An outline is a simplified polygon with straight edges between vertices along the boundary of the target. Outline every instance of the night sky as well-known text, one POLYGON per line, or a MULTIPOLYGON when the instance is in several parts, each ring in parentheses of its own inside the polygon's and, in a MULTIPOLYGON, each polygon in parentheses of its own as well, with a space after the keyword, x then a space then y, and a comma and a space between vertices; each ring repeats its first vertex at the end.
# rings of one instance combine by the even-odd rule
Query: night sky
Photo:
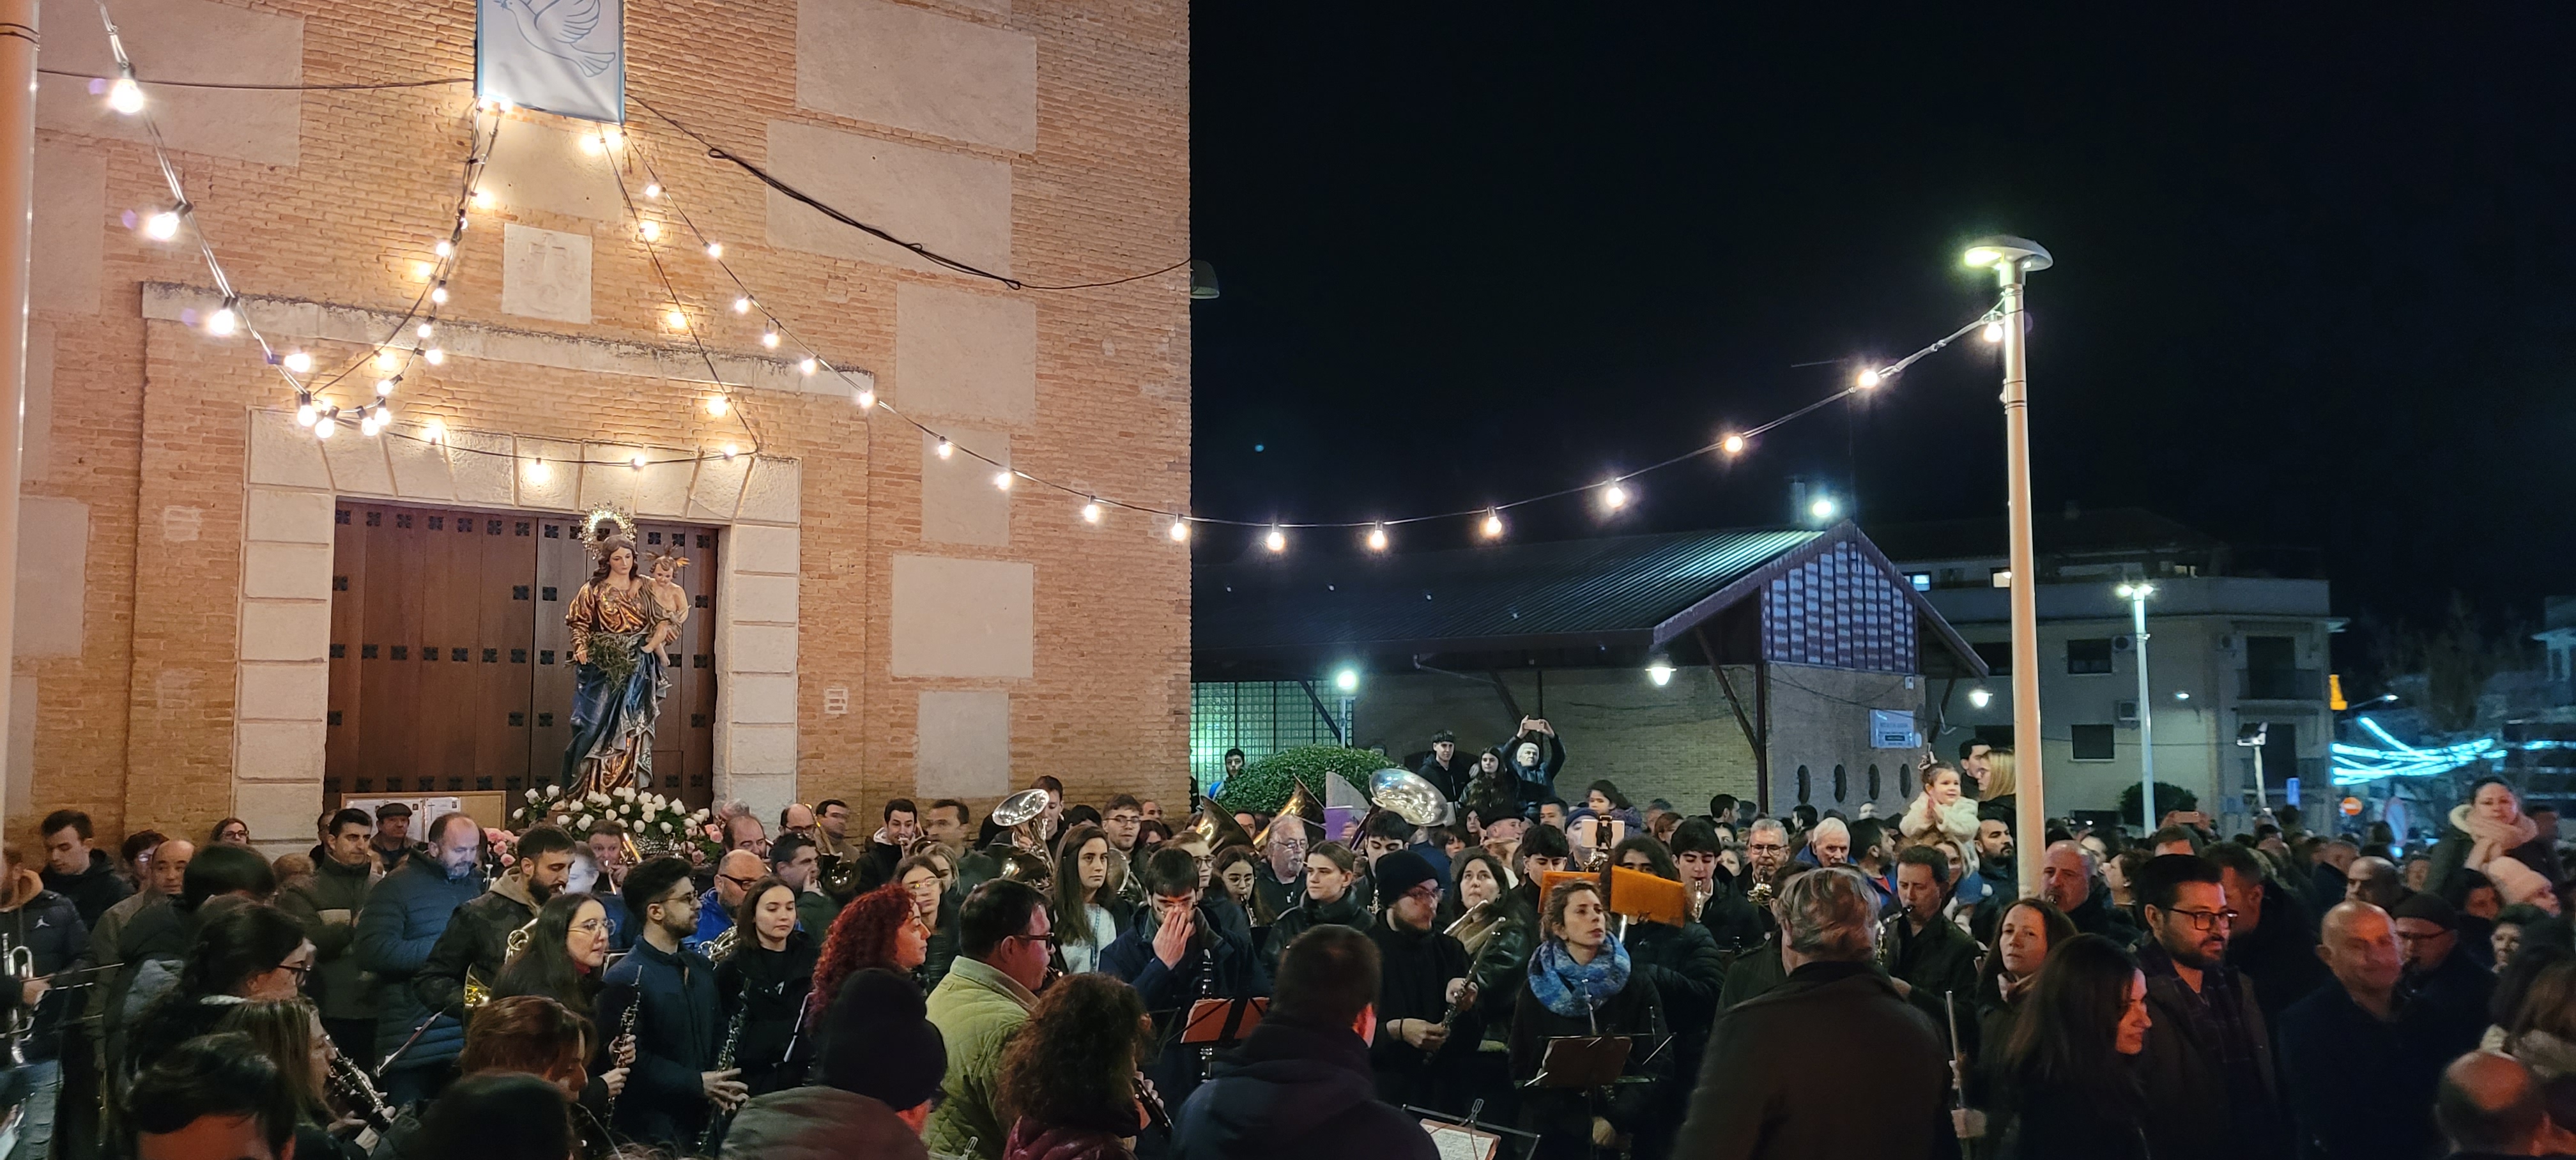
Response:
MULTIPOLYGON (((2031 287, 2036 509, 2146 505, 2240 545, 2310 549, 2342 612, 2430 620, 2458 589, 2492 615, 2536 618, 2541 595, 2567 591, 2576 336, 2576 8, 2275 11, 2021 8, 2008 20, 1951 5, 1801 14, 1736 5, 1201 5, 1193 6, 1194 252, 1217 265, 1224 297, 1195 305, 1195 513, 1238 519, 1365 519, 1467 507, 1594 481, 1785 413, 1974 318, 1992 302, 1991 275, 1959 265, 1965 241, 1995 231, 2039 239, 2057 258, 2031 287)), ((1615 521, 1572 499, 1511 516, 1516 538, 1783 523, 1793 473, 1857 496, 1863 523, 1997 514, 2004 498, 1998 357, 1973 335, 1853 408, 1827 409, 1766 439, 1732 468, 1703 459, 1640 481, 1640 503, 1615 521)), ((1240 555, 1256 533, 1205 529, 1193 547, 1202 562, 1240 555)), ((1398 548, 1466 543, 1459 522, 1401 531, 1398 548)), ((1357 534, 1308 532, 1295 551, 1354 551, 1357 534)))

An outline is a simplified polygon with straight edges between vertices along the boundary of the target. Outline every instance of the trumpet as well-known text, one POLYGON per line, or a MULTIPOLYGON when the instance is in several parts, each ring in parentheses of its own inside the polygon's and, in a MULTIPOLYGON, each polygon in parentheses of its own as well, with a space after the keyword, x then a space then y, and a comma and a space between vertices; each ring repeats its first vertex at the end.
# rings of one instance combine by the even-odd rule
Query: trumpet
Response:
MULTIPOLYGON (((7 980, 22 995, 26 984, 38 977, 32 949, 0 933, 0 965, 4 965, 7 980)), ((8 1044, 7 1055, 12 1066, 24 1066, 27 1062, 25 1055, 25 1043, 33 1028, 35 1013, 32 1007, 19 1006, 13 1000, 5 1029, 8 1044)))

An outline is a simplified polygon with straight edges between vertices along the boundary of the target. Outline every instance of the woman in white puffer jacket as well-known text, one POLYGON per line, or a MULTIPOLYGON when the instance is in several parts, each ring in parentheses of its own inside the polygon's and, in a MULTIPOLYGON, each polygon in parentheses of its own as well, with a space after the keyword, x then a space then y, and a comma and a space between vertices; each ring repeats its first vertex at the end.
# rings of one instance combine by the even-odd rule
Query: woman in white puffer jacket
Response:
POLYGON ((1905 838, 1935 840, 1945 836, 1968 848, 1977 835, 1979 820, 1977 803, 1962 796, 1961 775, 1955 768, 1932 762, 1928 757, 1920 772, 1923 789, 1908 807, 1900 820, 1900 829, 1905 838))

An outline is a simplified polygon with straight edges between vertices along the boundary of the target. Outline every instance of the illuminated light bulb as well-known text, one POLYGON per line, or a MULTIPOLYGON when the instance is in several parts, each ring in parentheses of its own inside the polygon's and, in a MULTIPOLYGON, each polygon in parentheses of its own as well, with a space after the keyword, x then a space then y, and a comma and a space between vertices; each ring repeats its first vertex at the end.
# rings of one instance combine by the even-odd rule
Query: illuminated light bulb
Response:
POLYGON ((338 420, 335 414, 322 416, 313 427, 314 436, 319 440, 326 440, 332 437, 338 426, 338 420))
POLYGON ((422 357, 424 361, 433 366, 442 365, 446 357, 442 348, 432 347, 422 351, 422 357))
POLYGON ((1613 481, 1607 485, 1603 497, 1605 505, 1614 510, 1624 507, 1629 497, 1627 492, 1620 483, 1613 481))
POLYGON ((1334 678, 1335 687, 1340 691, 1346 693, 1353 692, 1357 689, 1359 682, 1359 675, 1355 669, 1345 668, 1338 671, 1334 678))
POLYGON ((417 261, 412 264, 412 272, 414 278, 425 281, 432 279, 436 273, 437 267, 435 263, 428 261, 417 261))
POLYGON ((145 220, 144 231, 145 235, 155 241, 169 241, 178 234, 181 223, 180 215, 174 211, 163 211, 152 214, 145 220))
POLYGON ((1176 542, 1186 541, 1189 535, 1189 529, 1185 520, 1180 517, 1175 517, 1168 530, 1169 537, 1176 542))
POLYGON ((994 479, 995 486, 1000 490, 1009 491, 1012 485, 1013 473, 1007 470, 996 472, 994 479))
POLYGON ((1968 698, 1973 706, 1981 709, 1986 707, 1992 702, 1992 693, 1984 688, 1971 689, 1968 698))
POLYGON ((363 436, 370 438, 376 437, 380 432, 381 428, 378 418, 371 412, 363 415, 360 421, 360 430, 363 436))
POLYGON ((110 85, 107 95, 108 105, 119 114, 132 115, 140 113, 145 106, 145 94, 137 82, 130 78, 119 78, 110 85))
POLYGON ((446 429, 441 421, 433 418, 423 425, 422 438, 427 442, 434 444, 442 443, 446 436, 446 429))
POLYGON ((1490 510, 1481 525, 1482 534, 1488 538, 1498 538, 1504 533, 1505 525, 1497 510, 1490 510))
POLYGON ((801 374, 808 376, 816 374, 819 369, 819 361, 812 357, 807 357, 798 364, 801 374))
POLYGON ((705 245, 705 252, 710 259, 721 260, 725 250, 721 243, 711 241, 705 245))
POLYGON ((415 333, 418 338, 425 340, 431 337, 434 331, 434 325, 430 322, 424 321, 415 328, 415 333))
POLYGON ((688 321, 685 312, 680 308, 675 306, 666 310, 664 317, 664 323, 668 329, 679 330, 686 329, 688 321))
POLYGON ((647 457, 640 452, 630 457, 629 463, 632 468, 639 471, 645 468, 648 462, 647 457))
POLYGON ((1081 517, 1087 523, 1096 525, 1101 522, 1102 514, 1102 507, 1096 500, 1085 504, 1081 510, 1081 517))
POLYGON ((376 395, 380 398, 385 398, 390 396, 396 388, 396 380, 389 378, 378 380, 375 384, 376 395))
POLYGON ((659 199, 662 194, 662 187, 657 183, 648 183, 643 190, 644 196, 650 199, 659 199))
POLYGON ((716 395, 708 398, 706 402, 706 409, 711 416, 722 417, 727 414, 730 408, 730 403, 726 396, 716 395))
POLYGON ((524 473, 528 481, 533 484, 545 484, 551 477, 551 467, 541 458, 530 461, 524 473))
POLYGON ((855 401, 858 407, 864 411, 873 409, 876 403, 875 393, 872 388, 862 387, 855 393, 855 401))
POLYGON ((595 155, 600 154, 605 146, 601 136, 597 134, 585 134, 580 139, 580 146, 586 154, 595 155))
POLYGON ((1965 264, 1975 267, 1991 266, 2002 258, 2001 251, 1981 246, 1968 249, 1963 256, 1965 264))
POLYGON ((1646 671, 1651 682, 1658 687, 1667 686, 1676 672, 1675 668, 1667 662, 1658 661, 1648 664, 1646 671))
POLYGON ((478 188, 471 194, 470 203, 474 209, 488 211, 495 207, 496 198, 490 191, 478 188))
POLYGON ((941 438, 936 446, 937 457, 943 460, 951 458, 953 451, 953 446, 947 438, 941 438))
POLYGON ((740 296, 735 299, 732 306, 734 312, 738 314, 747 314, 753 306, 752 300, 746 296, 740 296))
POLYGON ((1388 545, 1388 537, 1383 523, 1372 527, 1367 537, 1367 546, 1374 551, 1384 551, 1388 545))
POLYGON ((401 367, 401 352, 393 348, 378 348, 374 356, 374 365, 380 374, 390 375, 401 367))
POLYGON ((452 240, 443 238, 434 243, 433 250, 436 257, 444 259, 453 255, 455 248, 452 240))
POLYGON ((650 219, 645 219, 638 225, 638 233, 645 242, 653 242, 658 240, 661 232, 658 224, 650 219))
POLYGON ((238 312, 228 305, 219 308, 208 316, 205 325, 207 332, 211 335, 220 337, 232 335, 238 328, 240 320, 238 312))
POLYGON ((282 364, 289 371, 296 374, 305 374, 311 371, 313 364, 311 356, 303 351, 293 351, 283 357, 282 364))
POLYGON ((1281 528, 1274 526, 1267 533, 1264 538, 1265 547, 1271 552, 1276 553, 1284 552, 1287 546, 1287 538, 1281 528))
POLYGON ((738 453, 738 447, 733 444, 725 444, 721 452, 723 458, 728 461, 734 459, 738 453))
POLYGON ((780 345, 781 338, 778 331, 773 328, 765 330, 761 337, 760 341, 765 348, 774 349, 780 345))
POLYGON ((1813 518, 1820 521, 1825 521, 1833 519, 1839 508, 1831 498, 1818 498, 1810 506, 1810 513, 1813 518))
POLYGON ((1730 434, 1722 439, 1721 446, 1725 454, 1732 456, 1741 454, 1746 449, 1746 440, 1742 435, 1730 434))
POLYGON ((625 142, 622 130, 612 126, 602 130, 600 135, 601 143, 604 148, 612 150, 621 148, 625 142))
POLYGON ((2004 336, 2004 328, 2000 322, 1989 322, 1982 330, 1982 336, 1985 341, 1991 343, 1999 343, 2004 336))
POLYGON ((308 428, 314 426, 319 417, 319 408, 306 396, 299 404, 295 413, 295 417, 298 424, 308 428))
POLYGON ((443 282, 433 286, 429 295, 429 300, 435 305, 443 305, 448 301, 449 295, 445 285, 443 282))
POLYGON ((1861 389, 1867 390, 1879 386, 1883 380, 1881 372, 1874 368, 1861 370, 1856 379, 1856 385, 1861 389))

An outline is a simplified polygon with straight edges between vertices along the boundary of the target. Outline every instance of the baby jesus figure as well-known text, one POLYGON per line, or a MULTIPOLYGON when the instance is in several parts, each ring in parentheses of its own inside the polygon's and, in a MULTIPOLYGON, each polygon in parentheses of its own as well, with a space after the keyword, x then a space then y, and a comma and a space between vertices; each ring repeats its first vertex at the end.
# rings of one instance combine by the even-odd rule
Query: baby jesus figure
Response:
POLYGON ((675 580, 677 570, 688 565, 688 559, 675 553, 661 553, 651 558, 649 577, 645 585, 649 616, 652 624, 642 651, 654 652, 676 639, 678 627, 688 619, 691 599, 675 580))

